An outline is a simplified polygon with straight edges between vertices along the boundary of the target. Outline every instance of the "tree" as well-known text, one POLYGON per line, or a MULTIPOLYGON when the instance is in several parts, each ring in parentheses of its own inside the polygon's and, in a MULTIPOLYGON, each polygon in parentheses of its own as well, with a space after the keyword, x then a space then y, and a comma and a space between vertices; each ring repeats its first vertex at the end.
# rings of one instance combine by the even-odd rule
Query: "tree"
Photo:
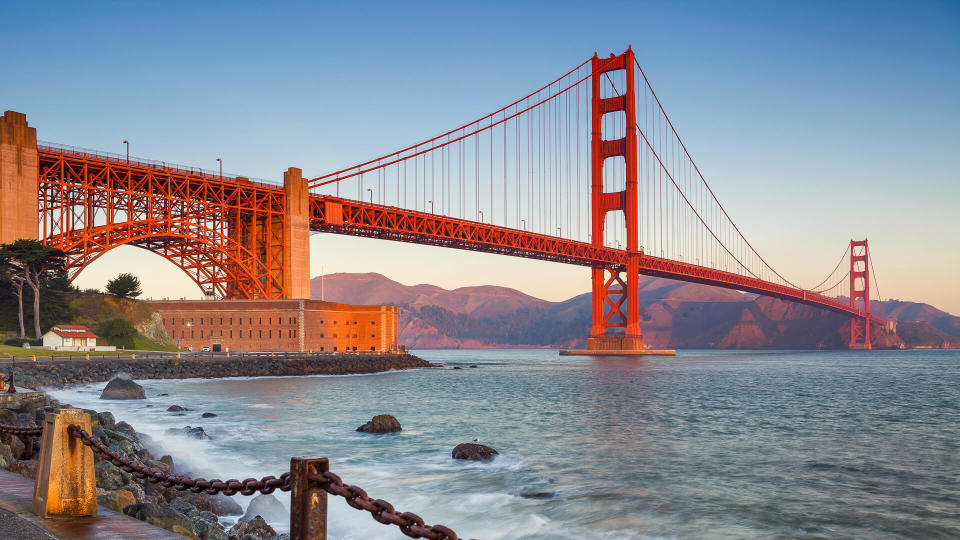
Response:
POLYGON ((25 337, 25 330, 23 320, 23 284, 29 285, 33 292, 33 311, 35 339, 40 339, 41 335, 40 324, 40 308, 41 288, 49 280, 64 274, 65 260, 65 253, 58 249, 47 246, 36 240, 20 239, 12 243, 0 245, 0 258, 3 262, 4 271, 15 288, 15 293, 18 299, 18 313, 20 324, 20 337, 25 337))
POLYGON ((132 274, 128 273, 122 273, 114 279, 107 282, 106 291, 110 294, 122 298, 133 298, 139 296, 142 292, 140 286, 140 282, 138 278, 132 274))

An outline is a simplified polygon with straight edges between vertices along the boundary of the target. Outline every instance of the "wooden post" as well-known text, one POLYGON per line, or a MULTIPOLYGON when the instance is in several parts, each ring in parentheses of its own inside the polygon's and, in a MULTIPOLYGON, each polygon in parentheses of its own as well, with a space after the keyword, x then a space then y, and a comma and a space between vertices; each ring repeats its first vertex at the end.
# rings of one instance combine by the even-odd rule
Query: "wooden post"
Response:
POLYGON ((329 471, 329 460, 324 457, 293 457, 291 461, 291 501, 290 540, 327 540, 327 492, 317 486, 310 486, 308 474, 320 474, 329 471))
POLYGON ((55 412, 46 414, 41 444, 41 451, 31 512, 43 518, 97 516, 97 503, 93 452, 78 439, 71 437, 66 430, 69 425, 76 424, 89 433, 92 429, 91 416, 79 409, 61 409, 55 412))

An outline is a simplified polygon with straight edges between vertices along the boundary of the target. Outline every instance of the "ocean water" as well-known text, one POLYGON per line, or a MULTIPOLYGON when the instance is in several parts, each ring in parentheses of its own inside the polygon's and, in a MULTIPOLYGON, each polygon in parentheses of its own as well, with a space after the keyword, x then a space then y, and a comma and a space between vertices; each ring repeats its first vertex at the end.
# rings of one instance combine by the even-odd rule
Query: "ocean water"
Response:
MULTIPOLYGON (((329 456, 332 470, 374 496, 454 529, 462 538, 495 539, 774 538, 960 538, 960 351, 800 352, 682 351, 674 358, 607 358, 559 357, 554 350, 482 351, 418 351, 418 355, 448 367, 360 376, 143 381, 149 399, 136 403, 97 400, 103 383, 52 392, 72 405, 106 410, 160 440, 179 462, 211 476, 238 478, 284 473, 294 455, 329 456), (463 463, 449 458, 452 447, 477 439, 502 453, 491 463, 463 463), (355 428, 381 412, 396 416, 405 429, 399 434, 372 435, 355 432, 355 428), (202 425, 212 438, 200 441, 165 435, 166 428, 202 425), (185 417, 164 411, 172 403, 192 408, 185 417), (201 420, 207 410, 220 416, 201 420)), ((406 536, 331 496, 329 523, 331 539, 398 539, 406 536)), ((284 531, 288 523, 272 523, 284 531)))

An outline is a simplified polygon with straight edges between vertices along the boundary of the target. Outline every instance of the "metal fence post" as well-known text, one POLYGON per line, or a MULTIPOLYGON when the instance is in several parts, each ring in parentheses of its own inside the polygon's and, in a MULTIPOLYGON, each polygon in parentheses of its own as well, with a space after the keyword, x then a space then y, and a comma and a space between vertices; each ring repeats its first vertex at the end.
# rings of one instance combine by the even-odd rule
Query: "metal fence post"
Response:
POLYGON ((46 414, 41 442, 41 450, 34 493, 30 511, 43 518, 62 517, 97 516, 97 505, 93 451, 79 440, 69 435, 66 428, 73 424, 80 425, 83 430, 92 431, 91 416, 79 409, 61 409, 55 412, 46 414))
POLYGON ((308 476, 312 474, 319 475, 329 470, 329 460, 324 457, 293 457, 291 461, 291 497, 290 540, 327 540, 327 492, 317 486, 311 486, 308 476))

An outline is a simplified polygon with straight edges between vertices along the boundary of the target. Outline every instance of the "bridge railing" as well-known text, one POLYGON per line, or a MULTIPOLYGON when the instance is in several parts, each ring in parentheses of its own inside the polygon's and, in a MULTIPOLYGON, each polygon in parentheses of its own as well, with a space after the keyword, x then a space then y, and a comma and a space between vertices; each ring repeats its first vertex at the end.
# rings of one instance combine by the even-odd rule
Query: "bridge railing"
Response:
POLYGON ((290 492, 290 540, 325 540, 327 536, 327 494, 343 497, 351 507, 369 512, 374 520, 386 525, 397 525, 406 536, 434 540, 459 540, 456 532, 442 525, 427 525, 418 514, 397 511, 392 504, 382 499, 373 499, 360 487, 344 483, 340 477, 329 470, 329 460, 325 457, 292 457, 289 471, 278 476, 228 480, 196 478, 169 473, 129 459, 113 450, 92 434, 92 420, 89 414, 79 409, 60 409, 46 414, 42 427, 0 424, 0 432, 21 437, 28 448, 32 448, 34 437, 41 437, 41 450, 31 511, 42 518, 88 517, 97 515, 94 454, 140 479, 185 492, 232 496, 238 494, 248 496, 257 493, 270 494, 277 490, 290 492))
POLYGON ((38 141, 38 150, 87 158, 110 161, 142 168, 152 169, 192 176, 201 177, 205 179, 235 181, 237 177, 245 178, 254 184, 273 189, 279 188, 279 184, 265 179, 245 176, 232 173, 221 173, 217 171, 167 162, 136 157, 129 157, 125 155, 44 141, 38 141))

